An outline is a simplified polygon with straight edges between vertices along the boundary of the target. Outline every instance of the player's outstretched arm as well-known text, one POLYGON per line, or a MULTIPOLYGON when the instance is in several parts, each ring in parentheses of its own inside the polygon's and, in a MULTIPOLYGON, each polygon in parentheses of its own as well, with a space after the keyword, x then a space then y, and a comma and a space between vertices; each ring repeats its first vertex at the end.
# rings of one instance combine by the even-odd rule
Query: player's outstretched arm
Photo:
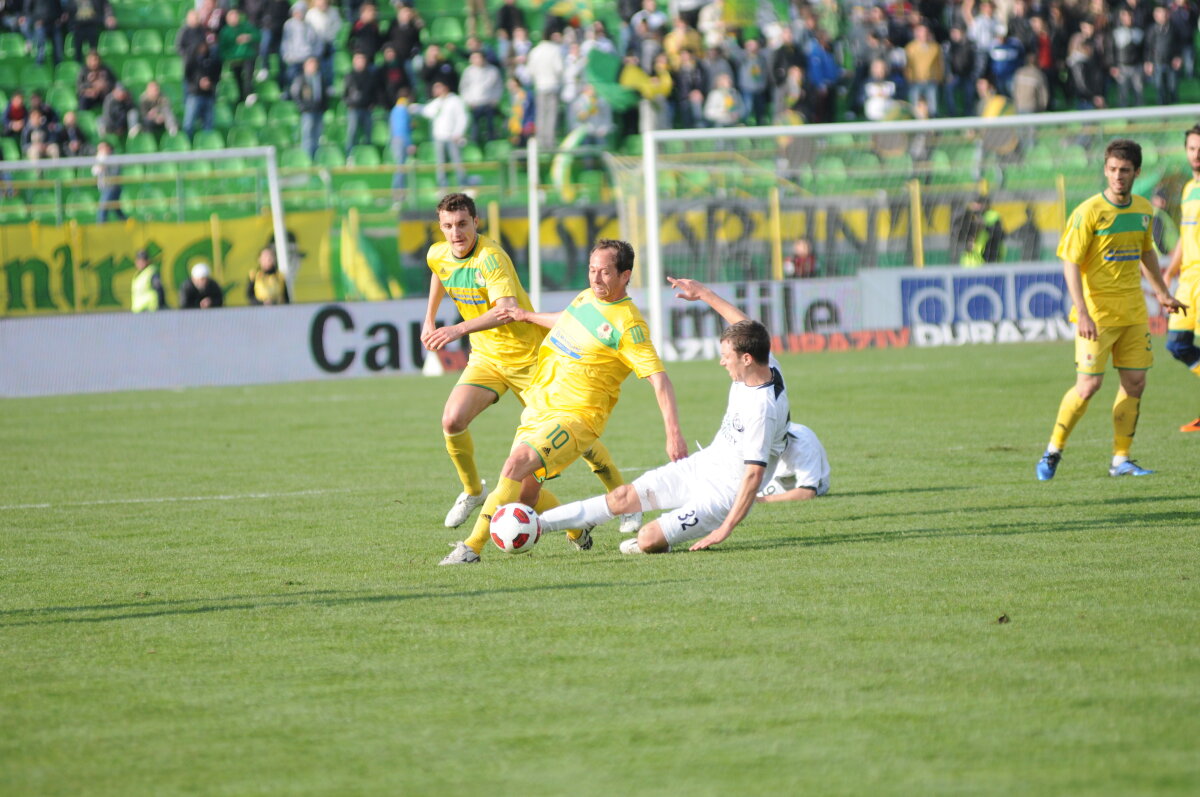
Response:
POLYGON ((730 325, 749 319, 736 307, 718 295, 704 284, 692 279, 667 277, 668 281, 676 291, 676 297, 691 301, 702 301, 707 304, 721 316, 730 325))
POLYGON ((511 307, 498 308, 499 316, 506 323, 511 321, 532 323, 545 328, 552 328, 562 314, 562 311, 551 313, 545 312, 541 313, 525 310, 514 303, 511 307))
POLYGON ((787 502, 800 501, 814 499, 817 495, 816 490, 806 487, 799 487, 789 490, 764 496, 760 496, 756 498, 756 502, 764 503, 787 502))
POLYGON ((693 551, 702 550, 718 544, 728 538, 736 526, 747 516, 755 501, 756 494, 761 484, 765 469, 765 465, 746 463, 743 479, 737 496, 724 522, 712 532, 692 545, 689 550, 693 551))
POLYGON ((511 308, 518 308, 515 297, 502 297, 497 299, 491 308, 485 313, 475 318, 463 321, 457 324, 432 330, 427 336, 426 347, 432 350, 437 350, 460 338, 475 332, 483 331, 501 326, 514 319, 506 317, 506 312, 511 308))
POLYGON ((671 461, 675 461, 685 458, 688 454, 687 445, 679 425, 676 398, 672 383, 665 372, 660 371, 646 377, 655 391, 656 398, 663 418, 666 435, 666 451, 671 461))
POLYGON ((1141 267, 1142 273, 1151 284, 1161 307, 1171 313, 1180 312, 1186 315, 1188 306, 1171 296, 1161 272, 1156 251, 1151 248, 1142 252, 1141 267))

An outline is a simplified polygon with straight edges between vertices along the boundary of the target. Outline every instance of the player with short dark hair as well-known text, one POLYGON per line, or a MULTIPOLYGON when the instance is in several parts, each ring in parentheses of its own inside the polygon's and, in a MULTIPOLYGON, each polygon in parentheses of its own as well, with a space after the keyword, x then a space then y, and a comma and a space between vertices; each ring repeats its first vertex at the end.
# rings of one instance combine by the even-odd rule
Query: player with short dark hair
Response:
POLYGON ((648 472, 629 484, 601 496, 558 507, 541 515, 546 531, 589 526, 609 520, 616 512, 666 510, 662 515, 641 528, 636 538, 623 541, 619 549, 626 554, 669 552, 673 546, 695 541, 688 550, 702 550, 724 541, 747 515, 785 448, 789 425, 789 401, 778 364, 770 354, 770 336, 763 324, 748 319, 742 312, 701 283, 688 279, 668 279, 680 298, 705 302, 731 324, 721 335, 721 363, 732 379, 726 413, 712 444, 692 455, 648 472))
MULTIPOLYGON (((508 255, 499 244, 479 234, 476 204, 470 196, 458 192, 445 195, 437 206, 439 225, 445 239, 429 247, 426 261, 432 272, 426 316, 420 340, 432 353, 469 334, 472 349, 468 363, 444 407, 442 421, 446 447, 463 488, 443 523, 448 528, 460 527, 487 498, 486 484, 479 478, 469 426, 473 419, 511 390, 521 403, 533 377, 545 331, 539 326, 502 315, 502 310, 518 308, 532 313, 532 305, 508 255), (444 296, 451 297, 464 321, 438 328, 435 315, 444 296)), ((607 450, 598 439, 582 455, 602 483, 610 489, 625 483, 607 450)), ((640 526, 640 516, 621 519, 625 528, 640 526)))
MULTIPOLYGON (((526 406, 496 487, 487 498, 470 536, 441 561, 442 566, 475 563, 489 537, 489 523, 497 506, 520 501, 541 512, 557 506, 557 499, 542 488, 542 482, 558 475, 598 441, 619 398, 622 383, 631 371, 650 382, 655 392, 666 431, 668 457, 672 460, 684 458, 688 452, 679 425, 674 390, 648 333, 647 325, 626 291, 633 268, 633 249, 625 242, 602 238, 594 245, 589 256, 589 287, 576 296, 564 312, 535 314, 526 307, 509 305, 497 311, 499 319, 521 323, 531 322, 550 329, 540 347, 536 370, 524 397, 526 406)), ((568 537, 581 551, 592 547, 590 529, 568 529, 568 537)))
POLYGON ((1148 279, 1162 308, 1174 313, 1187 307, 1169 295, 1161 274, 1151 232, 1152 206, 1147 199, 1132 194, 1132 186, 1140 171, 1142 156, 1140 145, 1128 139, 1116 139, 1106 147, 1104 164, 1105 190, 1081 203, 1070 217, 1056 254, 1063 260, 1064 277, 1074 305, 1071 317, 1078 327, 1075 341, 1077 380, 1062 399, 1048 447, 1035 468, 1039 481, 1053 479, 1069 434, 1086 410, 1090 399, 1100 388, 1109 356, 1119 373, 1120 385, 1112 413, 1114 440, 1110 476, 1141 476, 1151 474, 1129 458, 1148 370, 1154 363, 1141 277, 1148 279))
MULTIPOLYGON (((1179 280, 1175 295, 1176 299, 1194 308, 1200 307, 1200 123, 1185 131, 1185 153, 1193 176, 1183 187, 1181 197, 1180 236, 1163 279, 1168 286, 1176 276, 1179 280)), ((1187 367, 1194 374, 1200 378, 1200 350, 1195 341, 1195 312, 1172 314, 1169 320, 1166 347, 1173 357, 1187 367)), ((1183 432, 1200 432, 1200 415, 1196 419, 1179 427, 1183 432)))

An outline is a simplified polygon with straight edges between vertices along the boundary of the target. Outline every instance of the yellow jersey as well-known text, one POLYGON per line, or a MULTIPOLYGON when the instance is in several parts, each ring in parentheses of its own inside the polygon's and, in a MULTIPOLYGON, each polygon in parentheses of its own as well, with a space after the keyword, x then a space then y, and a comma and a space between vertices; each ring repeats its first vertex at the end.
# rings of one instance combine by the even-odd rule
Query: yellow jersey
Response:
MULTIPOLYGON (((442 241, 431 246, 427 254, 427 264, 441 282, 448 297, 455 303, 463 320, 470 320, 485 314, 499 298, 513 296, 521 308, 532 311, 532 306, 509 257, 499 245, 484 236, 477 236, 476 244, 466 258, 455 257, 448 242, 442 241)), ((544 328, 525 322, 511 322, 501 326, 471 333, 469 337, 473 357, 478 355, 500 364, 516 366, 532 364, 537 358, 538 348, 546 333, 544 328)))
MULTIPOLYGON (((1057 256, 1080 267, 1085 302, 1090 315, 1099 327, 1125 326, 1147 322, 1147 310, 1141 284, 1141 260, 1144 252, 1153 251, 1152 226, 1153 208, 1147 199, 1134 195, 1126 206, 1115 205, 1100 193, 1081 203, 1071 215, 1057 251, 1057 256)), ((1076 320, 1077 314, 1073 308, 1070 320, 1076 320)))
POLYGON ((1183 186, 1181 197, 1180 238, 1182 245, 1182 258, 1179 277, 1181 282, 1200 279, 1200 181, 1192 179, 1183 186))
POLYGON ((621 385, 631 371, 641 379, 665 370, 649 335, 648 328, 640 312, 629 297, 610 303, 599 300, 590 288, 581 292, 561 314, 542 344, 532 385, 525 395, 527 406, 536 412, 564 412, 582 420, 598 435, 602 434, 610 414, 618 401, 621 385))

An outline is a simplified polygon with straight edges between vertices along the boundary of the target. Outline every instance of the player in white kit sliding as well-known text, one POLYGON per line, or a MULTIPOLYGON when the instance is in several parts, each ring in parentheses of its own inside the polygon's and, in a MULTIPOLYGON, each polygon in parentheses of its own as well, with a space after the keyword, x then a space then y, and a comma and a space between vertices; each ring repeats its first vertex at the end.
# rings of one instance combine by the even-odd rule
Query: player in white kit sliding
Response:
POLYGON ((661 553, 695 539, 689 550, 704 549, 724 541, 748 513, 788 441, 789 402, 778 364, 770 354, 770 339, 768 331, 704 285, 693 280, 667 278, 681 299, 706 302, 730 324, 721 337, 721 364, 733 379, 726 412, 713 444, 692 455, 649 472, 607 494, 550 509, 541 516, 546 531, 594 526, 622 513, 665 509, 669 511, 642 527, 637 536, 620 544, 622 553, 661 553))
POLYGON ((758 502, 782 502, 808 500, 826 494, 830 486, 830 468, 825 450, 814 432, 806 426, 792 422, 789 426, 787 443, 772 477, 758 494, 758 502))

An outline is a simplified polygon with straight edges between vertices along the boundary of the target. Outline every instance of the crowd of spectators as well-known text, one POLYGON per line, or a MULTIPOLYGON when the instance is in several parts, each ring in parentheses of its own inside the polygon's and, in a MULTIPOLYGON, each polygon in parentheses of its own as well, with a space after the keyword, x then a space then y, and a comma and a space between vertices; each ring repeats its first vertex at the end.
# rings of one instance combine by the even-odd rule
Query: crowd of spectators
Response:
MULTIPOLYGON (((588 143, 618 142, 644 125, 637 102, 610 105, 611 92, 589 84, 588 61, 596 51, 618 64, 616 83, 630 95, 647 101, 657 127, 704 127, 1022 112, 1145 104, 1149 85, 1156 103, 1176 102, 1180 81, 1195 74, 1196 0, 1170 0, 1158 7, 1145 0, 896 0, 886 3, 792 0, 787 18, 779 19, 762 3, 754 22, 735 26, 723 0, 615 0, 617 24, 553 15, 557 4, 543 3, 542 30, 530 31, 526 11, 514 0, 503 0, 489 16, 482 1, 464 6, 469 35, 462 46, 430 39, 416 1, 397 0, 394 20, 382 21, 378 6, 368 0, 239 0, 196 0, 172 42, 183 65, 181 108, 153 81, 135 98, 95 50, 101 32, 118 24, 109 0, 0 0, 0 24, 23 32, 33 59, 60 61, 68 31, 81 64, 76 86, 78 108, 97 114, 96 135, 119 144, 135 134, 188 134, 212 128, 218 95, 253 105, 264 82, 274 81, 300 117, 295 141, 311 156, 326 138, 326 112, 340 105, 345 117, 344 153, 371 140, 376 121, 387 120, 394 159, 401 163, 413 153, 412 118, 426 117, 438 164, 453 163, 462 184, 462 147, 506 138, 518 146, 534 135, 542 148, 553 149, 580 126, 588 143), (232 81, 237 91, 218 94, 220 81, 232 81), (352 64, 341 76, 339 50, 352 64)), ((3 116, 3 134, 18 138, 23 155, 34 159, 96 152, 73 112, 58 114, 42 92, 12 86, 3 116)))

